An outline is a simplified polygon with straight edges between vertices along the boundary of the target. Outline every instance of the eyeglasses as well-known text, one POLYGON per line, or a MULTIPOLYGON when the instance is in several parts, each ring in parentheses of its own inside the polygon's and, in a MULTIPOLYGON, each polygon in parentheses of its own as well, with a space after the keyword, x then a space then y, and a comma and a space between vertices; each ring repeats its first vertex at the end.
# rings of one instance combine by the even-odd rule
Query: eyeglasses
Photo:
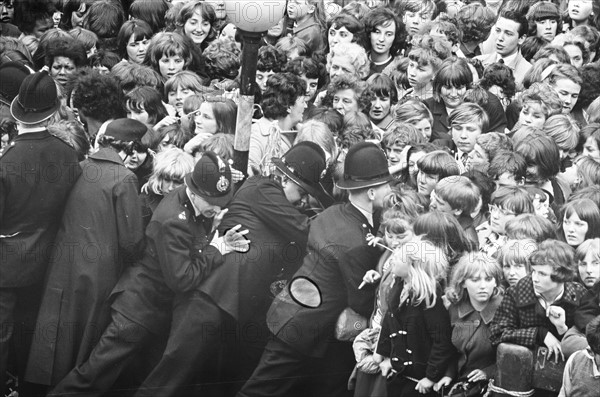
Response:
POLYGON ((505 209, 493 204, 489 204, 488 207, 490 213, 499 213, 504 216, 515 215, 517 215, 512 211, 505 209))

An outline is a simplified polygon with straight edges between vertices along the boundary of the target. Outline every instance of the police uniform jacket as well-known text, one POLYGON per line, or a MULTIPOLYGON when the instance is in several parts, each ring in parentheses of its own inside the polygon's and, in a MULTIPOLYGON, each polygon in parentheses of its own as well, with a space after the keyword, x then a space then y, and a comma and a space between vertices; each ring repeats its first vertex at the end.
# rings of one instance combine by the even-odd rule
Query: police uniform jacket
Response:
POLYGON ((187 195, 185 186, 181 186, 166 196, 157 207, 146 230, 146 248, 142 259, 137 264, 126 271, 117 284, 112 293, 115 298, 111 308, 156 334, 169 326, 173 299, 176 293, 183 293, 196 289, 211 271, 222 263, 222 256, 216 248, 209 245, 212 235, 212 219, 205 218, 201 215, 197 216, 187 195))
POLYGON ((380 254, 378 250, 367 245, 366 238, 368 233, 376 234, 378 226, 378 213, 372 214, 376 224, 373 228, 362 213, 350 203, 331 206, 316 217, 311 223, 308 240, 307 251, 300 268, 293 277, 309 279, 317 288, 306 293, 309 295, 317 293, 320 297, 306 296, 307 299, 316 298, 322 303, 316 307, 310 307, 302 304, 304 297, 297 295, 293 299, 288 288, 284 289, 275 299, 267 315, 267 323, 271 332, 279 339, 302 354, 314 357, 322 357, 329 345, 333 341, 335 324, 338 317, 345 308, 349 307, 366 318, 370 316, 374 301, 374 287, 370 286, 359 290, 358 288, 366 271, 375 268, 380 254))
POLYGON ((0 288, 10 288, 30 286, 43 281, 52 246, 69 192, 81 173, 76 151, 63 141, 49 134, 48 130, 19 134, 6 149, 0 158, 0 288))
POLYGON ((449 315, 441 299, 441 288, 438 288, 437 298, 433 307, 427 308, 424 301, 415 306, 410 296, 400 305, 399 299, 403 286, 402 279, 396 279, 396 286, 390 294, 389 309, 384 318, 376 350, 378 354, 390 358, 393 369, 402 375, 412 377, 419 380, 425 377, 434 382, 439 381, 445 374, 456 352, 451 340, 451 328, 449 315))

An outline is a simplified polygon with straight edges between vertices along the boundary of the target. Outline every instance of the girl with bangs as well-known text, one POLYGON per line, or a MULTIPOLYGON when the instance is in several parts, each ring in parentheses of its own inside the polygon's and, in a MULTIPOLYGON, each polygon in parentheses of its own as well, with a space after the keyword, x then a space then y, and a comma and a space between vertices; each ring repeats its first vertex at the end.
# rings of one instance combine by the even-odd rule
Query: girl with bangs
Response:
POLYGON ((516 285, 518 281, 530 274, 531 271, 528 260, 531 255, 537 250, 538 244, 535 240, 528 238, 522 239, 514 239, 508 240, 504 246, 500 250, 497 259, 502 268, 503 276, 503 285, 506 287, 511 287, 516 285))
POLYGON ((422 0, 418 1, 414 0, 400 0, 395 2, 394 9, 396 15, 401 15, 405 30, 408 36, 413 37, 418 34, 423 26, 430 22, 436 17, 438 12, 436 4, 433 0, 422 0))
POLYGON ((144 61, 144 64, 151 67, 160 74, 164 82, 180 71, 188 69, 191 64, 193 59, 192 48, 193 45, 190 40, 177 33, 171 32, 165 32, 156 34, 150 41, 144 61))
POLYGON ((452 328, 452 342, 458 353, 453 360, 453 373, 441 379, 434 387, 436 391, 450 384, 453 379, 459 382, 484 383, 496 373, 496 352, 489 339, 490 333, 489 325, 502 300, 501 286, 502 273, 500 267, 496 261, 481 253, 463 255, 453 270, 450 284, 446 291, 446 297, 450 303, 449 308, 450 320, 452 328))
POLYGON ((117 52, 120 57, 126 61, 135 63, 142 64, 145 58, 148 47, 153 34, 152 28, 145 22, 141 20, 137 20, 133 19, 125 22, 120 29, 117 38, 117 52))
POLYGON ((415 238, 398 249, 392 256, 391 266, 395 279, 389 298, 389 309, 383 320, 374 360, 378 362, 383 377, 387 378, 387 395, 408 397, 417 396, 435 396, 433 386, 442 379, 448 369, 455 351, 452 345, 449 315, 442 302, 442 292, 439 282, 445 279, 448 265, 448 261, 442 249, 426 240, 415 238))
POLYGON ((142 214, 144 222, 144 229, 148 224, 154 211, 162 199, 173 190, 182 185, 186 174, 192 172, 195 163, 193 157, 189 154, 178 148, 170 148, 159 152, 154 158, 153 165, 153 171, 149 178, 147 183, 142 186, 141 190, 140 199, 142 203, 142 214))
POLYGON ((586 240, 600 237, 600 210, 594 202, 588 199, 578 199, 569 202, 562 207, 562 220, 558 234, 560 239, 564 241, 572 247, 576 248, 586 240))
MULTIPOLYGON (((473 84, 473 73, 468 63, 464 58, 458 58, 453 56, 444 60, 441 65, 433 80, 433 97, 426 100, 425 103, 431 111, 434 120, 433 127, 432 140, 443 138, 442 133, 448 133, 450 126, 448 123, 448 115, 461 104, 465 102, 465 96, 473 84)), ((498 97, 486 90, 488 98, 488 102, 482 106, 488 116, 489 122, 488 131, 504 132, 507 122, 503 106, 498 97)))
POLYGON ((370 74, 381 73, 393 60, 396 55, 398 55, 405 45, 405 36, 403 24, 393 11, 387 8, 379 7, 371 10, 365 17, 365 31, 368 35, 366 42, 366 48, 368 52, 370 61, 370 74))

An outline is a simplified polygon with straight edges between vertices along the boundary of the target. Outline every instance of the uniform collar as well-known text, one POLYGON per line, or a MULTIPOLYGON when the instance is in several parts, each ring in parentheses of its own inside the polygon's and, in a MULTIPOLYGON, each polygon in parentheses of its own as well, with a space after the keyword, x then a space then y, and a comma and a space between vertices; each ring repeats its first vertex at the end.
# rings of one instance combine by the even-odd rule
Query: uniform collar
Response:
POLYGON ((102 147, 97 151, 89 155, 89 158, 96 160, 100 160, 107 161, 118 164, 123 165, 123 161, 117 152, 113 148, 102 147))
MULTIPOLYGON (((481 317, 485 324, 489 324, 492 320, 496 311, 498 308, 502 300, 502 295, 499 293, 492 296, 492 297, 484 309, 480 313, 479 311, 481 317)), ((470 314, 475 311, 468 298, 461 301, 458 305, 458 316, 462 319, 466 317, 470 314)))

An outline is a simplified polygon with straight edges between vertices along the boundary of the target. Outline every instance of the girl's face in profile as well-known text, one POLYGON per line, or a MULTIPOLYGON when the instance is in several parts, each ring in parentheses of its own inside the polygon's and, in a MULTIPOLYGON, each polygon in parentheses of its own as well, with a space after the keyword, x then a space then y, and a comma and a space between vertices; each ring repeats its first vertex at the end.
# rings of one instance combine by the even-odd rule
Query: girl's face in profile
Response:
POLYGON ((142 123, 147 124, 149 119, 149 116, 143 106, 140 106, 140 109, 135 109, 131 107, 129 103, 127 105, 127 118, 136 120, 141 122, 142 123))

